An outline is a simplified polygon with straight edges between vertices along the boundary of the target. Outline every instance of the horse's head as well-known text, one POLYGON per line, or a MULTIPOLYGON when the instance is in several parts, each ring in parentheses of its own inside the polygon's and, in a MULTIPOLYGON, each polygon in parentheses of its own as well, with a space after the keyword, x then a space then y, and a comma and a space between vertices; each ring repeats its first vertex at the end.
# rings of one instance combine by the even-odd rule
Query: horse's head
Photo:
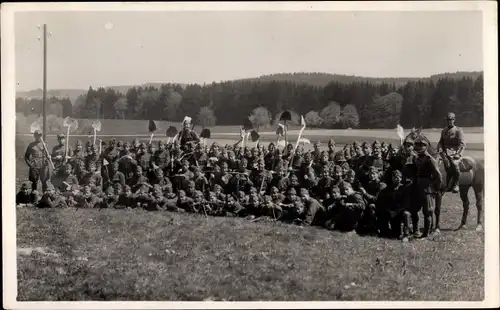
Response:
POLYGON ((412 128, 410 132, 404 140, 405 142, 411 139, 413 141, 417 140, 418 139, 424 139, 428 144, 427 150, 430 155, 433 156, 437 155, 437 151, 433 148, 431 143, 429 139, 422 133, 422 129, 420 128, 418 129, 412 128))

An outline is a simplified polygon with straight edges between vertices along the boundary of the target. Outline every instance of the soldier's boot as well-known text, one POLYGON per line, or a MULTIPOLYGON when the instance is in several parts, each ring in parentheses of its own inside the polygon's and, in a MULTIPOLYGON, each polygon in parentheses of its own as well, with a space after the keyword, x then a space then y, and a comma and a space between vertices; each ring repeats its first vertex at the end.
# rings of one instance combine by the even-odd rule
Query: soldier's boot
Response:
POLYGON ((38 182, 31 182, 31 187, 32 191, 36 191, 37 189, 38 182))
POLYGON ((459 191, 459 181, 460 173, 459 166, 457 161, 452 160, 451 162, 450 169, 451 174, 450 187, 452 193, 458 193, 459 191))

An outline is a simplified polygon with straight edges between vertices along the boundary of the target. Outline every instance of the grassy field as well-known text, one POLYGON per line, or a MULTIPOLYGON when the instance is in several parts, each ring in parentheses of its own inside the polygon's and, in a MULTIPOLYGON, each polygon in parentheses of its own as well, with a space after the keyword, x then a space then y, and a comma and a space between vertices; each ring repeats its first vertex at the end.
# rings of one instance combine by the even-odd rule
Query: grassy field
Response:
POLYGON ((484 235, 471 230, 449 231, 458 224, 461 209, 456 206, 458 200, 447 198, 443 212, 443 233, 431 241, 413 241, 404 244, 399 241, 339 233, 311 227, 301 227, 278 223, 253 223, 245 219, 205 217, 190 214, 162 213, 119 210, 43 210, 17 209, 18 301, 130 300, 195 301, 207 300, 248 301, 263 300, 286 301, 324 300, 461 301, 478 301, 484 299, 484 235))

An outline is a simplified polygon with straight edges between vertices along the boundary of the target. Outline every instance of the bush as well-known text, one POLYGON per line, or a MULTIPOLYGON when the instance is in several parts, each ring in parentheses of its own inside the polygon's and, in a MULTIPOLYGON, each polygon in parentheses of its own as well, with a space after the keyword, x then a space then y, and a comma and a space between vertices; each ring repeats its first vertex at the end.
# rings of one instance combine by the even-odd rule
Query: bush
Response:
POLYGON ((314 111, 309 111, 305 116, 305 120, 308 128, 309 127, 318 127, 322 125, 323 121, 318 112, 314 111))

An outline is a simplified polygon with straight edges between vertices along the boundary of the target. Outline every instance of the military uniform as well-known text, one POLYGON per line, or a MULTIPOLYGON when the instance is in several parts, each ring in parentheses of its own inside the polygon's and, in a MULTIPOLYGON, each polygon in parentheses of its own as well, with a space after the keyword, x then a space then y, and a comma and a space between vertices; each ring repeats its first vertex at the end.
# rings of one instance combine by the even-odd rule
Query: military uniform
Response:
MULTIPOLYGON (((437 146, 438 151, 443 150, 448 159, 450 163, 451 172, 450 186, 454 192, 458 192, 458 184, 460 175, 459 164, 464 150, 466 145, 463 130, 453 124, 452 126, 449 126, 443 129, 441 133, 440 139, 437 146)), ((453 120, 454 122, 455 117, 453 113, 449 113, 446 120, 453 120)))
MULTIPOLYGON (((424 218, 424 236, 428 236, 431 232, 433 223, 434 215, 435 201, 438 189, 442 181, 442 177, 438 167, 437 161, 425 151, 420 151, 416 159, 417 173, 416 179, 417 183, 417 193, 418 197, 416 197, 422 207, 424 218)), ((427 141, 421 139, 415 141, 415 144, 428 145, 427 141)))
POLYGON ((70 149, 67 155, 66 152, 66 145, 61 142, 65 139, 64 135, 59 135, 57 136, 59 143, 59 144, 53 147, 51 155, 53 164, 56 171, 60 169, 63 165, 66 160, 66 157, 72 156, 70 154, 70 149))
MULTIPOLYGON (((42 142, 40 141, 34 141, 29 144, 26 150, 25 155, 25 161, 29 168, 29 180, 32 184, 31 188, 36 191, 38 181, 41 181, 42 185, 42 190, 45 191, 47 187, 47 183, 50 179, 51 173, 49 166, 48 158, 42 142)), ((35 134, 42 135, 39 132, 35 134)))

